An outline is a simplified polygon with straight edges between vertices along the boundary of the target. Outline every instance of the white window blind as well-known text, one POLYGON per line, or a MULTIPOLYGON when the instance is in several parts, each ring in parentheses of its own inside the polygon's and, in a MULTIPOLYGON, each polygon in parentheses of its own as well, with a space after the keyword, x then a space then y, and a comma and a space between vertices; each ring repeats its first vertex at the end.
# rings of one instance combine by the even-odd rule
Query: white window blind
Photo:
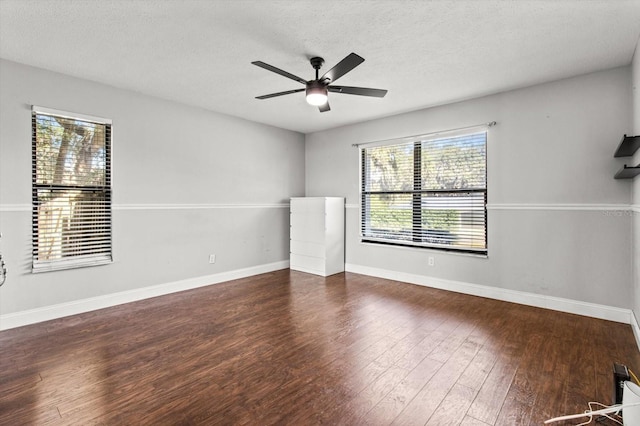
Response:
POLYGON ((79 116, 64 112, 34 107, 32 113, 32 256, 33 272, 39 272, 103 264, 112 262, 111 189, 111 122, 93 117, 79 116))
POLYGON ((486 150, 487 132, 483 132, 433 139, 416 139, 408 142, 389 141, 388 144, 361 148, 361 235, 363 241, 451 250, 476 253, 487 253, 487 219, 486 150))

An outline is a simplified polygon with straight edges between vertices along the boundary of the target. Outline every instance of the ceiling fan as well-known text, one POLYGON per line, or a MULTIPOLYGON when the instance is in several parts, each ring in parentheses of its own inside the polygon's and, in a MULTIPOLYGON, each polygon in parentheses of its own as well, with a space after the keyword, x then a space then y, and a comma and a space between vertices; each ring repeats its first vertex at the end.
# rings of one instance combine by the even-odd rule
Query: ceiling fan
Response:
POLYGON ((336 80, 352 70, 365 60, 355 53, 351 53, 321 77, 319 77, 319 70, 324 63, 324 59, 320 57, 314 57, 310 59, 310 63, 315 70, 315 79, 307 81, 302 78, 260 61, 254 61, 252 64, 273 72, 303 84, 305 88, 297 89, 260 96, 255 99, 266 99, 299 92, 306 91, 306 99, 309 104, 318 106, 320 112, 325 112, 330 110, 328 99, 328 92, 356 95, 382 98, 386 95, 387 90, 358 87, 342 86, 332 85, 336 80))

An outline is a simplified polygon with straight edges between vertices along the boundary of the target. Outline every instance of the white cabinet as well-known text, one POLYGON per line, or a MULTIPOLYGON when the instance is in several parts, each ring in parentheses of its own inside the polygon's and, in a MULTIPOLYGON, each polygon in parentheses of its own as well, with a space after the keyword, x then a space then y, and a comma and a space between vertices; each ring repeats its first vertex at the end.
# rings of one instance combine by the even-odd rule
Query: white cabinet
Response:
POLYGON ((290 269, 319 275, 327 276, 344 271, 344 198, 334 197, 297 197, 290 200, 290 269))

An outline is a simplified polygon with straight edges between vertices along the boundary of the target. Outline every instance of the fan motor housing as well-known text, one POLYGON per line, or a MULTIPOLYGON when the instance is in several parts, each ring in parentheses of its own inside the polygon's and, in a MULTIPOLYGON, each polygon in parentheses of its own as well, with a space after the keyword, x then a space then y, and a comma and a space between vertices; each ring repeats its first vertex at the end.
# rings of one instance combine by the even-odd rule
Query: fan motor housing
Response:
POLYGON ((326 93, 327 89, 326 88, 326 84, 318 80, 312 80, 308 82, 307 81, 306 88, 308 94, 310 90, 313 92, 318 93, 319 91, 323 91, 326 93))

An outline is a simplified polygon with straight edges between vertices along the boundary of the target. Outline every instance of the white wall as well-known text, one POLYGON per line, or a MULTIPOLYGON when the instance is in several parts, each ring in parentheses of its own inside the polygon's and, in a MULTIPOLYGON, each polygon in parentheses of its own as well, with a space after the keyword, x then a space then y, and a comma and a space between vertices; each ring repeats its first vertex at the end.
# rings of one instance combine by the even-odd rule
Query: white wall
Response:
POLYGON ((0 316, 183 280, 263 265, 288 262, 288 197, 304 195, 304 136, 300 134, 95 83, 2 60, 0 66, 0 211, 1 249, 9 271, 6 283, 0 289, 0 316), (113 119, 113 234, 115 263, 105 266, 38 274, 30 273, 31 131, 31 104, 113 119), (216 264, 207 263, 210 252, 217 255, 216 264))
MULTIPOLYGON (((633 254, 634 270, 633 288, 634 294, 634 305, 633 307, 636 320, 640 320, 640 176, 633 179, 633 220, 634 240, 633 244, 634 250, 633 254)), ((632 79, 633 117, 632 121, 633 127, 631 134, 636 135, 640 135, 640 39, 638 40, 631 68, 632 70, 632 79)), ((640 149, 634 156, 633 160, 629 161, 630 165, 640 165, 640 149)), ((640 343, 640 335, 637 336, 640 343)))
POLYGON ((306 135, 306 196, 343 196, 347 198, 346 229, 347 239, 346 262, 359 269, 369 268, 500 288, 630 309, 632 282, 630 182, 613 180, 613 176, 622 163, 612 156, 623 133, 630 130, 631 80, 630 67, 623 67, 449 105, 412 112, 396 116, 306 135), (488 233, 489 257, 485 258, 420 249, 411 249, 360 243, 359 238, 359 184, 358 151, 352 144, 426 133, 469 126, 494 120, 499 123, 488 132, 488 233), (427 266, 427 256, 435 256, 435 267, 427 266))

